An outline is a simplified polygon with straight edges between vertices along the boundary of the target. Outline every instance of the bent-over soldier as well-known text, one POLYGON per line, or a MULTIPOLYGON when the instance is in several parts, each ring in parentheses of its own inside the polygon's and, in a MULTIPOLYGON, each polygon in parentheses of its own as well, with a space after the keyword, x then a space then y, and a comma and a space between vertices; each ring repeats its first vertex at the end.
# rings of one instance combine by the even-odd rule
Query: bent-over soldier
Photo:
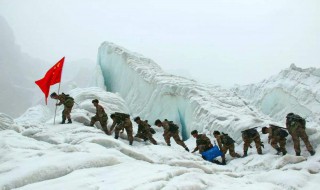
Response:
POLYGON ((56 105, 57 106, 64 105, 64 110, 62 112, 62 120, 61 124, 65 124, 66 119, 68 119, 68 123, 72 123, 71 118, 71 111, 74 104, 74 99, 68 95, 63 93, 59 95, 56 93, 54 92, 49 96, 53 99, 59 100, 58 104, 57 102, 56 105))
POLYGON ((140 117, 136 117, 134 120, 138 125, 138 130, 136 135, 134 136, 136 137, 144 139, 145 141, 149 139, 154 145, 158 145, 157 144, 156 140, 152 137, 152 133, 150 132, 150 128, 148 124, 147 123, 147 122, 141 120, 140 117))
POLYGON ((110 116, 112 118, 113 122, 113 123, 110 129, 110 132, 112 132, 115 127, 115 139, 118 139, 119 135, 119 132, 124 129, 126 130, 127 135, 129 142, 130 145, 132 145, 133 141, 133 132, 132 123, 130 119, 130 115, 123 113, 116 112, 110 116))
POLYGON ((95 122, 99 121, 103 130, 106 134, 111 135, 109 131, 108 130, 107 125, 108 117, 106 113, 105 112, 104 108, 100 105, 99 104, 99 100, 95 99, 91 101, 96 108, 96 115, 92 117, 91 118, 90 126, 94 126, 95 122))

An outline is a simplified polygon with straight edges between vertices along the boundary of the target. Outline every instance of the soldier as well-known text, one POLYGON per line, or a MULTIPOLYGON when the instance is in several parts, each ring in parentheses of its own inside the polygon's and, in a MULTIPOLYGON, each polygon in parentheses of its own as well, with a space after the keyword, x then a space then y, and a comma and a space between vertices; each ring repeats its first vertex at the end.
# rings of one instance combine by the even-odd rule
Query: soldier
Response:
POLYGON ((251 148, 251 145, 250 145, 254 140, 258 154, 262 155, 262 151, 261 146, 264 147, 263 143, 261 141, 260 136, 256 128, 252 128, 250 129, 249 129, 242 131, 242 138, 244 142, 243 149, 244 152, 243 157, 245 157, 247 156, 247 152, 249 147, 251 148))
POLYGON ((119 132, 124 129, 126 130, 128 139, 129 140, 129 144, 132 145, 133 141, 133 134, 132 123, 128 114, 115 112, 115 113, 110 116, 113 120, 113 123, 110 129, 110 132, 112 132, 115 127, 115 139, 118 139, 119 135, 119 132))
POLYGON ((165 141, 169 147, 170 145, 171 147, 170 141, 170 139, 172 136, 176 143, 185 148, 185 150, 189 152, 189 150, 188 148, 182 140, 180 139, 179 134, 179 127, 172 122, 173 121, 168 121, 166 120, 162 122, 159 119, 155 121, 155 125, 159 127, 163 127, 164 129, 164 134, 163 134, 165 141))
POLYGON ((269 134, 268 137, 268 143, 271 144, 272 147, 277 150, 277 155, 278 155, 282 152, 283 155, 286 155, 287 152, 285 147, 286 143, 286 138, 284 137, 288 136, 288 133, 282 129, 278 126, 270 124, 269 127, 263 127, 262 129, 262 133, 265 134, 269 134), (278 145, 279 142, 280 148, 278 145))
POLYGON ((290 135, 292 136, 292 139, 294 143, 294 147, 296 154, 296 156, 300 156, 301 155, 300 144, 300 137, 304 142, 305 144, 307 149, 310 153, 312 156, 316 153, 315 152, 313 148, 308 139, 308 137, 305 131, 305 127, 306 121, 301 117, 300 116, 293 113, 289 113, 286 117, 286 126, 290 135))
POLYGON ((209 138, 204 134, 198 134, 198 131, 197 130, 193 130, 191 133, 191 134, 195 139, 196 137, 196 146, 192 152, 193 153, 199 150, 199 152, 200 154, 205 151, 206 151, 211 148, 213 147, 213 146, 209 138))
POLYGON ((157 145, 157 143, 153 137, 152 138, 152 133, 150 132, 150 128, 148 124, 147 123, 147 122, 141 120, 140 117, 136 117, 134 120, 138 125, 138 131, 135 137, 141 138, 145 141, 149 139, 154 145, 157 145))
POLYGON ((56 103, 56 106, 64 105, 64 110, 62 112, 62 120, 61 124, 65 124, 66 117, 68 119, 68 123, 72 123, 71 119, 71 115, 70 115, 72 108, 74 104, 74 99, 68 95, 67 95, 63 93, 59 95, 56 93, 54 92, 49 96, 53 99, 59 100, 59 103, 56 103))
POLYGON ((99 106, 99 101, 97 99, 93 99, 95 100, 92 100, 93 105, 96 107, 96 115, 91 118, 90 126, 94 126, 94 123, 98 121, 99 121, 103 130, 106 134, 111 135, 111 134, 108 130, 107 125, 108 117, 106 113, 105 112, 104 108, 100 105, 99 106))
POLYGON ((241 156, 237 153, 235 151, 235 147, 234 145, 235 141, 227 134, 222 133, 222 136, 219 131, 214 131, 213 134, 216 139, 218 143, 218 145, 223 154, 222 157, 222 162, 225 163, 225 155, 228 151, 229 149, 229 153, 231 157, 235 157, 240 158, 241 156))

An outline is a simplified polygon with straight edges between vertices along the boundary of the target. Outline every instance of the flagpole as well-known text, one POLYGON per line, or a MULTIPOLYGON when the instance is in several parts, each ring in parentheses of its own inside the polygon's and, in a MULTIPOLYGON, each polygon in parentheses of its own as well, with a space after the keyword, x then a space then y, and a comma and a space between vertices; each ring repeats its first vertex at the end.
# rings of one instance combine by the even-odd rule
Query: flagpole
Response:
MULTIPOLYGON (((54 124, 55 126, 55 121, 57 108, 57 105, 56 105, 55 109, 54 120, 54 124)), ((61 81, 60 81, 58 89, 58 94, 59 96, 60 87, 61 81)), ((57 98, 56 104, 58 103, 58 99, 57 98)))

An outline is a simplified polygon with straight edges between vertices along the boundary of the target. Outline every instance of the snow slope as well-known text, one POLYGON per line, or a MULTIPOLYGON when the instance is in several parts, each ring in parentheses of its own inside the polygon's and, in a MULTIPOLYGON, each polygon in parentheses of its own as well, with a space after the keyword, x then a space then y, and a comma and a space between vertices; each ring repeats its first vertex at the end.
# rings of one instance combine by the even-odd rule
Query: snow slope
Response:
MULTIPOLYGON (((117 140, 110 136, 105 135, 98 127, 88 127, 84 125, 96 111, 90 101, 94 98, 98 98, 109 114, 116 111, 128 112, 125 102, 119 95, 107 92, 99 88, 90 88, 82 89, 76 88, 69 93, 75 98, 77 104, 72 112, 73 124, 53 125, 52 114, 45 107, 39 106, 31 108, 21 117, 14 120, 4 114, 0 114, 0 189, 5 190, 14 188, 23 190, 46 189, 50 190, 63 189, 102 189, 129 190, 127 189, 156 190, 164 189, 169 190, 178 189, 182 190, 241 189, 263 189, 268 190, 273 189, 277 190, 288 189, 316 189, 320 184, 320 151, 318 146, 316 156, 306 158, 302 156, 298 157, 289 154, 285 156, 276 156, 267 145, 265 150, 266 154, 261 156, 256 154, 254 149, 246 158, 234 160, 227 156, 228 166, 219 166, 203 160, 198 153, 193 154, 188 152, 173 142, 171 147, 166 146, 162 136, 162 129, 154 128, 157 132, 154 137, 160 145, 155 145, 135 139, 133 146, 129 146, 124 134, 117 140)), ((195 140, 192 138, 185 142, 192 149, 195 144, 195 140)), ((241 152, 241 146, 237 146, 236 151, 241 152)), ((134 134, 138 128, 134 123, 134 134)), ((61 121, 59 115, 56 120, 61 121)), ((213 140, 212 136, 208 136, 213 140)))
POLYGON ((206 132, 208 131, 219 130, 230 133, 238 140, 240 139, 241 130, 253 127, 265 125, 270 122, 270 119, 252 108, 233 92, 218 86, 202 85, 193 80, 177 76, 166 74, 155 62, 136 53, 131 52, 117 45, 107 42, 103 42, 99 49, 98 58, 98 64, 100 65, 105 82, 108 91, 119 93, 125 100, 131 112, 134 116, 138 115, 153 122, 159 118, 173 120, 181 126, 181 133, 184 139, 187 139, 190 135, 191 130, 195 129, 206 132))

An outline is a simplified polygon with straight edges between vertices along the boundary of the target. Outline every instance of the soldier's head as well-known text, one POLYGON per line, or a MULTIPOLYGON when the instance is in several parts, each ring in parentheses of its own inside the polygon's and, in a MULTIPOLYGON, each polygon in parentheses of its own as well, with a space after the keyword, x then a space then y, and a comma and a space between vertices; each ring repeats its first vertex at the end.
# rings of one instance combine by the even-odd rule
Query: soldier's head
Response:
POLYGON ((214 137, 216 137, 221 134, 220 133, 219 131, 214 131, 213 133, 214 137))
POLYGON ((57 99, 58 97, 57 93, 54 92, 49 96, 53 99, 57 99))
POLYGON ((114 113, 110 115, 111 119, 115 119, 115 114, 114 113))
POLYGON ((140 124, 141 123, 141 119, 138 115, 138 117, 135 117, 134 120, 137 124, 140 124))
POLYGON ((162 125, 162 122, 158 119, 155 121, 155 125, 159 127, 163 126, 162 125))
POLYGON ((287 118, 293 117, 294 115, 294 113, 288 113, 286 117, 287 118))
POLYGON ((94 99, 93 101, 92 99, 92 103, 95 105, 93 106, 97 106, 99 102, 99 100, 98 99, 94 99))
POLYGON ((262 133, 265 134, 269 133, 268 132, 268 127, 263 127, 262 129, 262 133))
POLYGON ((191 133, 191 134, 195 139, 198 135, 198 131, 197 130, 193 130, 191 133))

